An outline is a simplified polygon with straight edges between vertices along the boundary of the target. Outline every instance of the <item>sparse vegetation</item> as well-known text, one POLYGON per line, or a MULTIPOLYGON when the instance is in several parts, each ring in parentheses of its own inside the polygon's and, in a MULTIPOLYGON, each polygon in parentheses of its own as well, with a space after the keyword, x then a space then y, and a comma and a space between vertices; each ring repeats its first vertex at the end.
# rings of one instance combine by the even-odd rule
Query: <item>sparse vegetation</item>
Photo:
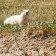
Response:
MULTIPOLYGON (((38 23, 38 21, 34 21, 32 24, 32 22, 27 25, 20 26, 18 25, 13 25, 7 24, 9 25, 3 25, 5 24, 1 23, 0 28, 0 34, 2 32, 6 32, 6 31, 11 33, 15 33, 19 32, 24 29, 28 27, 28 26, 32 26, 36 28, 35 29, 41 28, 41 26, 45 27, 47 31, 48 29, 49 31, 52 30, 56 31, 56 25, 53 21, 53 23, 48 23, 39 21, 38 23)), ((43 30, 43 29, 42 28, 42 30, 43 30)))

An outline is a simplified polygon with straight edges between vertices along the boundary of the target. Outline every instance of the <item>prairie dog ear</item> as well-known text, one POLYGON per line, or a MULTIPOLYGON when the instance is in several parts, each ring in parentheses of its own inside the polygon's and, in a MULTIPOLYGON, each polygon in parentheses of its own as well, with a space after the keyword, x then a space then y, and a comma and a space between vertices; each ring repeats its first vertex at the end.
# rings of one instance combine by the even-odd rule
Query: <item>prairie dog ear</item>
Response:
POLYGON ((26 10, 29 12, 29 9, 26 10))
POLYGON ((29 12, 29 9, 28 10, 29 12))

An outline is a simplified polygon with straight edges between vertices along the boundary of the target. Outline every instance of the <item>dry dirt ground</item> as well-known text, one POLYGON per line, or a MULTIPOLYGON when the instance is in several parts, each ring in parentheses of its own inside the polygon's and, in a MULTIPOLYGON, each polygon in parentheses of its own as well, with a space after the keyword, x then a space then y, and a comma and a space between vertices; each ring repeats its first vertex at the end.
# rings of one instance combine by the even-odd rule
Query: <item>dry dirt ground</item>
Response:
POLYGON ((0 37, 0 56, 56 56, 56 36, 53 36, 49 35, 51 36, 44 35, 42 35, 46 32, 42 30, 40 31, 41 30, 36 30, 36 29, 31 27, 26 29, 25 29, 20 32, 17 34, 13 34, 13 35, 8 33, 4 34, 6 33, 2 34, 1 32, 0 37))

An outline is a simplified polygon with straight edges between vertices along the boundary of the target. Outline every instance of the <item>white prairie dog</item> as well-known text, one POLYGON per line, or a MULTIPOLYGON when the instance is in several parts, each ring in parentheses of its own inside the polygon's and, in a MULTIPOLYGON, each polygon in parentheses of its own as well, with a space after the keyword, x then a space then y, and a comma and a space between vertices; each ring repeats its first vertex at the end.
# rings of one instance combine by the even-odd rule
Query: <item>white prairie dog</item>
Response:
POLYGON ((13 24, 11 25, 16 24, 23 25, 29 23, 27 22, 31 21, 30 15, 29 14, 29 10, 23 10, 21 14, 19 15, 15 15, 10 17, 6 19, 5 18, 4 24, 13 24))

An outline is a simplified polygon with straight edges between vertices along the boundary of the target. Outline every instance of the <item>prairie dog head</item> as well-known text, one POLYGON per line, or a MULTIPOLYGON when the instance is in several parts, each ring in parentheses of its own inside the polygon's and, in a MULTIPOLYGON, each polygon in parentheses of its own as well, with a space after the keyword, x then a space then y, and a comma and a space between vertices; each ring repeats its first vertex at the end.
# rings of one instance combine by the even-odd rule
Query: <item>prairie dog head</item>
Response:
POLYGON ((29 16, 29 10, 24 10, 23 9, 22 14, 27 16, 28 14, 29 16))

